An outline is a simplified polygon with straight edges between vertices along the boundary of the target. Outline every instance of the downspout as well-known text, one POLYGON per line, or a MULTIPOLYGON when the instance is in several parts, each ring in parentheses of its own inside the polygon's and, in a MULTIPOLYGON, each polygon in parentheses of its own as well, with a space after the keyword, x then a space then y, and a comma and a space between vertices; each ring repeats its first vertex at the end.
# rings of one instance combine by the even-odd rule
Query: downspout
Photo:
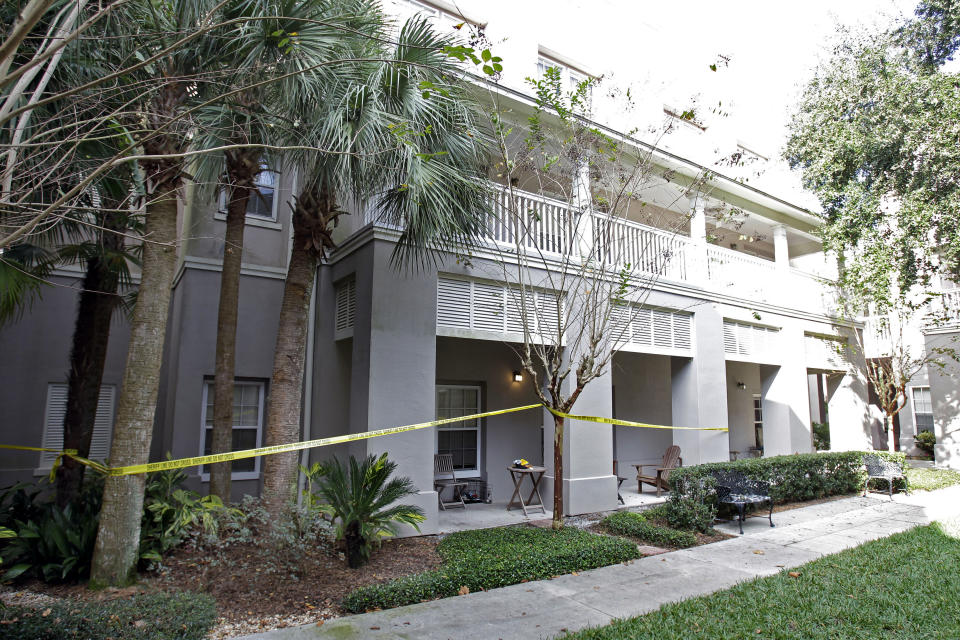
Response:
MULTIPOLYGON (((302 420, 302 440, 312 440, 312 400, 313 376, 315 319, 315 309, 317 293, 318 270, 315 270, 310 301, 306 350, 302 420)), ((303 494, 306 484, 306 478, 303 473, 298 473, 298 480, 297 504, 302 507, 303 494)), ((301 453, 301 465, 309 468, 309 461, 310 449, 303 449, 301 453)))

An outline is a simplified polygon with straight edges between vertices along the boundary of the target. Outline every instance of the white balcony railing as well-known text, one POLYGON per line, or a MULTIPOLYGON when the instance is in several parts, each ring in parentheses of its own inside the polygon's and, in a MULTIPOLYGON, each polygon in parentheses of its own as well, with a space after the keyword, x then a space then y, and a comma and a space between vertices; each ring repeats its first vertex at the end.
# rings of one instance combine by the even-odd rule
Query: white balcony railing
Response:
MULTIPOLYGON (((576 231, 576 215, 566 203, 517 190, 512 193, 499 187, 492 196, 495 216, 487 229, 487 241, 504 249, 540 252, 546 257, 580 251, 576 235, 580 233, 592 233, 597 241, 591 248, 596 247, 599 259, 612 266, 630 265, 631 271, 640 275, 687 283, 755 301, 785 306, 818 313, 830 313, 834 310, 835 292, 823 278, 791 268, 780 268, 774 261, 708 244, 698 244, 689 238, 620 218, 612 218, 601 213, 592 213, 592 227, 576 231)), ((956 289, 952 300, 955 308, 960 310, 960 289, 956 289)))

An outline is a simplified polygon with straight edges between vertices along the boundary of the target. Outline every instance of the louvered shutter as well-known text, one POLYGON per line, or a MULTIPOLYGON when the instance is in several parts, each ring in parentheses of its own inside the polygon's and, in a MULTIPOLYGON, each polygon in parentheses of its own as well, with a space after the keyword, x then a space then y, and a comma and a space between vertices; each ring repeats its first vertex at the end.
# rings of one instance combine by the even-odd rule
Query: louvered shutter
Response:
POLYGON ((653 346, 653 309, 641 308, 633 311, 633 343, 645 346, 653 346))
POLYGON ((673 346, 672 314, 670 312, 661 310, 653 310, 653 317, 654 339, 654 346, 669 348, 673 346))
POLYGON ((353 328, 355 320, 356 306, 356 292, 355 279, 351 278, 337 285, 335 294, 336 300, 336 318, 335 325, 338 332, 347 330, 353 328))
MULTIPOLYGON (((103 385, 100 390, 89 458, 93 460, 103 460, 108 457, 112 432, 116 389, 115 385, 103 385)), ((68 385, 59 383, 50 383, 48 388, 42 444, 42 448, 63 449, 63 427, 67 405, 68 385)), ((52 452, 41 452, 40 468, 50 468, 58 455, 52 452)))
POLYGON ((473 329, 501 332, 505 332, 505 304, 504 300, 505 288, 500 285, 478 282, 473 282, 473 300, 474 304, 473 319, 473 329))
POLYGON ((673 313, 673 327, 674 347, 680 349, 684 349, 688 350, 692 348, 692 315, 683 313, 673 313))
POLYGON ((471 285, 469 281, 447 278, 439 278, 438 283, 437 306, 437 322, 438 326, 470 328, 471 324, 471 285))

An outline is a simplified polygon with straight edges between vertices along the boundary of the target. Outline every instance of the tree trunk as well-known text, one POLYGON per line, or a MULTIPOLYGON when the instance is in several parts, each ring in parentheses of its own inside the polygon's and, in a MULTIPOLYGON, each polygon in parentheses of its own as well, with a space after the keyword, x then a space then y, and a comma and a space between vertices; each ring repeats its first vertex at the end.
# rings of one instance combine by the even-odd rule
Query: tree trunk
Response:
MULTIPOLYGON (((317 263, 315 255, 308 247, 304 231, 295 224, 294 242, 285 283, 276 343, 267 416, 266 446, 295 442, 300 438, 300 432, 305 352, 310 304, 317 263)), ((264 480, 262 496, 267 510, 273 517, 277 517, 294 494, 298 456, 297 452, 289 452, 264 457, 264 480)))
POLYGON ((558 530, 563 528, 563 517, 564 513, 563 500, 563 466, 564 432, 565 418, 554 415, 554 463, 553 516, 552 525, 553 529, 558 530))
MULTIPOLYGON (((81 457, 89 457, 110 332, 111 317, 118 300, 119 275, 101 255, 89 259, 80 297, 71 348, 67 403, 64 424, 64 448, 76 450, 81 457)), ((78 496, 84 474, 85 466, 66 456, 56 473, 56 502, 62 509, 78 496)), ((122 235, 104 231, 101 242, 106 251, 117 252, 122 249, 122 235)), ((108 214, 103 221, 106 229, 116 229, 120 226, 117 214, 108 214)))
MULTIPOLYGON (((246 211, 252 185, 259 166, 258 152, 242 151, 234 154, 228 154, 227 163, 229 183, 231 187, 227 209, 225 239, 218 310, 214 389, 212 443, 211 449, 214 454, 230 452, 232 448, 233 430, 233 409, 239 286, 243 247, 243 239, 246 211)), ((210 495, 216 495, 226 504, 231 502, 231 462, 210 465, 210 495)))
POLYGON ((890 452, 896 452, 895 441, 895 435, 893 425, 893 417, 885 413, 884 415, 885 431, 887 442, 887 450, 890 452))
MULTIPOLYGON (((171 165, 160 171, 153 194, 147 205, 141 282, 131 322, 131 333, 110 456, 113 466, 148 463, 153 430, 172 284, 177 262, 177 193, 180 183, 179 165, 171 165)), ((101 512, 91 571, 90 586, 123 585, 134 581, 137 562, 144 494, 145 474, 106 478, 101 512)))

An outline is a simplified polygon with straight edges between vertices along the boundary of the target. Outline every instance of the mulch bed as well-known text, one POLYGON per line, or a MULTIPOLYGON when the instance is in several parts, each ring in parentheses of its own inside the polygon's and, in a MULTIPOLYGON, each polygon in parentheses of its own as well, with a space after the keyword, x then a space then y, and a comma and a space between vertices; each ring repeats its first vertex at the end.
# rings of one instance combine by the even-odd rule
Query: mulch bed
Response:
POLYGON ((380 549, 374 551, 368 564, 358 569, 349 569, 342 553, 321 549, 307 553, 299 560, 297 576, 282 572, 269 573, 257 567, 267 566, 257 558, 261 552, 251 545, 234 545, 224 550, 215 563, 207 555, 188 548, 179 550, 165 560, 162 571, 141 573, 139 583, 133 587, 92 591, 83 584, 48 585, 36 580, 5 588, 0 594, 0 599, 9 603, 31 605, 48 601, 44 597, 98 600, 125 597, 153 590, 206 592, 215 599, 220 620, 210 637, 225 638, 302 624, 322 624, 324 620, 343 615, 338 602, 355 588, 433 569, 440 565, 436 535, 385 541, 380 549))

